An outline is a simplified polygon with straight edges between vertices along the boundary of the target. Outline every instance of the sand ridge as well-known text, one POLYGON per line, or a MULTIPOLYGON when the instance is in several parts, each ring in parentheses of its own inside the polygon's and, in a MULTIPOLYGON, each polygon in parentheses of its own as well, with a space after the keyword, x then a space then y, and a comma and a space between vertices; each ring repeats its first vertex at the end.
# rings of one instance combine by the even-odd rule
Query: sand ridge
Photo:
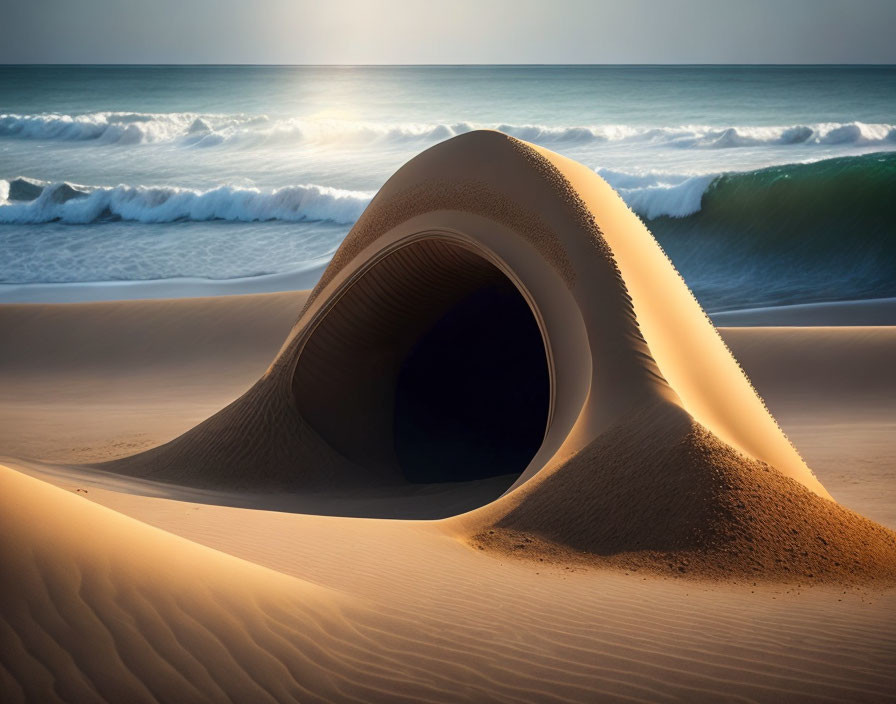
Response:
POLYGON ((3 608, 0 623, 3 633, 4 700, 9 701, 218 701, 244 697, 259 701, 328 698, 350 683, 337 683, 345 669, 345 654, 321 646, 325 635, 339 629, 347 600, 338 594, 197 545, 121 515, 5 467, 0 467, 0 485, 7 502, 2 517, 3 608))
POLYGON ((442 522, 363 521, 219 507, 98 490, 69 494, 6 469, 0 472, 4 496, 17 498, 19 509, 7 514, 16 527, 3 552, 13 552, 22 587, 5 589, 0 614, 3 642, 17 645, 0 651, 2 684, 11 701, 451 701, 547 702, 631 699, 642 701, 718 701, 725 698, 884 701, 892 686, 896 652, 886 637, 893 600, 884 595, 818 589, 800 595, 785 589, 697 587, 636 573, 538 565, 470 549, 446 533, 442 522), (162 528, 267 567, 260 568, 173 537, 95 505, 93 499, 162 528), (94 648, 82 648, 81 634, 106 627, 112 639, 97 631, 94 648), (43 664, 22 656, 16 633, 22 635, 43 664), (56 521, 83 526, 83 531, 59 532, 56 521), (24 576, 40 571, 36 584, 24 576), (59 614, 75 615, 68 626, 59 614))

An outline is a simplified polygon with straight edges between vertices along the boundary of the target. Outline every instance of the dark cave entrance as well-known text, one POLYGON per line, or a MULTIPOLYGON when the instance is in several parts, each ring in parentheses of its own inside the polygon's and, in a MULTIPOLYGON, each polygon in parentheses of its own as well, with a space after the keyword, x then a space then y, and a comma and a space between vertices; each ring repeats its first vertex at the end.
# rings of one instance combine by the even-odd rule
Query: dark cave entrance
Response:
POLYGON ((403 362, 397 377, 394 412, 394 445, 399 465, 408 481, 421 482, 460 481, 522 472, 540 447, 545 430, 549 400, 549 381, 541 333, 528 305, 507 278, 481 288, 460 301, 422 335, 403 362))
POLYGON ((527 301, 506 275, 491 262, 465 247, 442 240, 424 239, 396 250, 376 263, 348 288, 324 315, 304 345, 294 376, 293 390, 299 411, 330 446, 354 462, 410 483, 460 482, 521 473, 541 446, 549 416, 550 380, 543 335, 527 301))

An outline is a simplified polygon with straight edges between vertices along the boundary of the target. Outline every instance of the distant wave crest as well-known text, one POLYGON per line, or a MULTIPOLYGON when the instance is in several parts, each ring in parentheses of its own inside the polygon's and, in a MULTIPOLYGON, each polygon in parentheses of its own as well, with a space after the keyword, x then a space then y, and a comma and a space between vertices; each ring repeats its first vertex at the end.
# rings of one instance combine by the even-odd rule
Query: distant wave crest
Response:
POLYGON ((212 220, 249 221, 281 220, 288 221, 327 221, 339 224, 351 224, 357 219, 372 197, 373 193, 345 190, 317 185, 297 185, 271 190, 225 186, 207 190, 199 190, 165 186, 137 186, 93 187, 59 183, 49 183, 20 178, 0 183, 0 223, 30 224, 58 221, 75 224, 84 224, 107 220, 122 220, 149 223, 165 223, 183 220, 202 221, 212 220))
POLYGON ((751 171, 724 173, 702 181, 695 177, 676 184, 663 175, 666 184, 648 185, 629 184, 629 191, 619 190, 637 212, 641 208, 636 199, 646 198, 650 229, 706 305, 720 309, 742 306, 775 305, 829 299, 832 292, 845 299, 878 298, 896 296, 896 246, 893 195, 896 191, 896 153, 882 152, 858 156, 834 158, 811 163, 779 165, 751 171), (659 217, 661 213, 678 217, 659 217))
POLYGON ((648 220, 664 217, 685 218, 698 214, 726 212, 732 219, 755 219, 759 215, 750 211, 761 208, 765 213, 774 205, 776 216, 787 223, 808 211, 817 211, 840 190, 844 211, 851 207, 853 196, 896 192, 896 153, 880 152, 865 155, 836 158, 801 164, 786 164, 749 171, 692 175, 645 171, 634 173, 599 168, 595 171, 610 184, 636 213, 648 220), (743 207, 737 218, 732 217, 736 207, 743 207))
POLYGON ((303 141, 317 143, 353 143, 362 142, 425 143, 443 140, 475 129, 494 128, 519 138, 542 144, 572 144, 632 142, 690 149, 716 149, 798 144, 809 145, 848 145, 867 146, 896 144, 896 125, 859 122, 772 126, 726 126, 690 125, 657 127, 624 125, 550 126, 533 124, 425 123, 391 123, 336 121, 312 121, 293 118, 273 118, 266 115, 175 113, 96 112, 76 115, 58 114, 0 114, 0 138, 42 140, 92 141, 108 144, 175 143, 188 147, 213 147, 230 144, 261 144, 303 141))
MULTIPOLYGON (((286 186, 272 190, 230 186, 202 190, 168 186, 133 186, 97 187, 19 178, 0 182, 0 223, 30 224, 56 221, 79 224, 116 220, 163 223, 181 220, 284 221, 326 221, 343 225, 353 224, 373 197, 373 192, 348 190, 312 184, 286 186)), ((602 168, 595 169, 637 214, 649 221, 665 217, 681 220, 701 213, 724 214, 727 221, 755 218, 755 208, 767 210, 774 204, 777 218, 789 223, 803 212, 818 210, 837 188, 845 194, 892 192, 896 185, 896 154, 885 152, 868 155, 830 159, 806 164, 788 164, 751 171, 702 174, 674 174, 649 171, 634 173, 602 168), (743 207, 743 211, 734 215, 735 207, 743 207)))
POLYGON ((599 168, 596 172, 611 185, 634 211, 643 217, 649 219, 665 216, 680 218, 688 216, 700 211, 704 194, 709 187, 722 174, 694 175, 680 175, 649 172, 637 174, 599 168))
MULTIPOLYGON (((343 225, 353 224, 373 197, 372 192, 347 190, 317 185, 296 185, 267 190, 226 186, 205 190, 166 186, 119 185, 112 187, 87 186, 62 182, 46 182, 20 177, 8 181, 0 180, 0 224, 36 224, 58 221, 75 225, 120 220, 152 224, 187 220, 196 221, 223 220, 248 222, 273 220, 296 221, 328 221, 343 225)), ((610 183, 640 216, 650 219, 661 216, 684 217, 699 211, 704 192, 719 175, 683 176, 668 174, 634 174, 598 168, 598 173, 610 183)))

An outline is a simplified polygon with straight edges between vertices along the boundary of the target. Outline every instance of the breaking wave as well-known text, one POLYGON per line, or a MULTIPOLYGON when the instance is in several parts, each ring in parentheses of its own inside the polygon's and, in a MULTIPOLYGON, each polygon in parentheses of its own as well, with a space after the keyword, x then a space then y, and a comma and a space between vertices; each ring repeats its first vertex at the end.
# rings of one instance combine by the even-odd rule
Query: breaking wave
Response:
MULTIPOLYGON (((863 201, 866 215, 877 215, 896 191, 896 154, 880 153, 825 160, 807 164, 789 164, 750 171, 715 174, 682 175, 654 172, 631 173, 601 168, 596 170, 640 216, 651 221, 661 218, 686 219, 702 212, 706 217, 722 217, 730 227, 768 217, 769 212, 777 222, 787 223, 810 212, 820 212, 834 199, 839 210, 848 210, 851 203, 863 201)), ((32 224, 56 221, 75 224, 122 220, 150 223, 166 223, 180 220, 285 221, 328 221, 343 225, 352 225, 373 197, 373 191, 348 190, 318 185, 293 185, 271 190, 229 186, 200 190, 169 186, 130 186, 100 187, 36 181, 22 177, 0 183, 0 223, 32 224)))
POLYGON ((297 185, 271 190, 222 186, 209 190, 200 190, 163 186, 139 186, 91 187, 60 183, 49 183, 21 178, 0 182, 0 224, 31 224, 58 221, 74 224, 83 224, 113 220, 135 221, 145 223, 166 223, 185 220, 195 221, 224 220, 248 222, 274 220, 293 221, 327 221, 339 224, 351 224, 357 219, 372 197, 372 193, 339 189, 316 185, 297 185))
POLYGON ((695 195, 705 182, 693 178, 657 191, 658 186, 646 185, 623 194, 639 212, 638 198, 646 199, 647 206, 640 213, 705 306, 718 310, 735 307, 896 296, 896 153, 880 153, 801 164, 791 164, 709 177, 698 202, 695 195))
MULTIPOLYGON (((885 152, 798 164, 788 164, 750 171, 699 175, 597 170, 646 222, 707 309, 896 296, 896 153, 885 152)), ((370 201, 374 193, 311 185, 295 185, 272 190, 227 186, 204 190, 162 186, 93 187, 20 178, 0 182, 0 223, 101 223, 119 221, 166 223, 177 221, 280 221, 320 223, 326 227, 314 235, 303 231, 287 241, 250 229, 225 248, 202 249, 215 237, 208 229, 176 236, 206 238, 200 243, 171 243, 165 254, 144 253, 139 277, 199 276, 215 278, 286 272, 331 252, 370 201), (196 260, 183 254, 192 247, 204 253, 196 260)), ((124 280, 135 275, 120 252, 136 246, 128 237, 112 242, 102 237, 102 226, 86 229, 94 268, 62 258, 66 269, 52 280, 94 280, 108 269, 124 280)), ((24 272, 17 272, 10 280, 47 281, 45 267, 31 273, 25 242, 40 236, 41 228, 30 228, 21 241, 24 272)), ((48 228, 47 238, 67 237, 57 229, 48 228)))
POLYGON ((726 126, 690 125, 663 127, 621 125, 551 126, 533 124, 427 123, 390 123, 335 121, 312 121, 295 118, 275 118, 265 115, 230 114, 105 112, 72 115, 52 113, 36 114, 0 114, 0 138, 40 140, 91 141, 108 144, 176 143, 182 146, 211 147, 227 144, 258 144, 303 141, 422 143, 438 141, 479 128, 495 128, 522 139, 542 144, 637 143, 692 149, 712 149, 800 144, 873 146, 896 145, 896 125, 877 123, 821 123, 775 126, 726 126))

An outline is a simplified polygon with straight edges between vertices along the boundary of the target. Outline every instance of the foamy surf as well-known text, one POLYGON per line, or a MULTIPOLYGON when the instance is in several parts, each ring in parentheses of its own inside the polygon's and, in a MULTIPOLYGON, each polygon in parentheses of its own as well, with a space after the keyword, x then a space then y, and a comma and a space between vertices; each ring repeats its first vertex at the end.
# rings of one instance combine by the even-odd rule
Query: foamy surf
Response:
POLYGON ((184 220, 195 221, 223 220, 247 222, 277 220, 294 222, 313 221, 326 221, 338 224, 351 224, 357 219, 372 197, 372 193, 346 190, 313 184, 295 185, 269 190, 224 185, 210 190, 200 190, 169 186, 127 186, 103 187, 41 182, 21 178, 10 181, 0 181, 0 224, 36 224, 57 221, 73 224, 84 224, 113 219, 146 223, 167 223, 184 220), (13 200, 18 191, 37 195, 33 199, 13 200))
POLYGON ((111 144, 177 143, 186 147, 204 147, 250 143, 317 142, 345 141, 362 142, 416 143, 443 140, 478 129, 497 129, 518 138, 545 144, 636 143, 692 149, 732 148, 791 145, 846 145, 867 146, 896 144, 896 125, 884 123, 834 122, 764 126, 686 124, 675 126, 652 126, 620 124, 558 125, 471 122, 435 123, 328 120, 314 120, 256 114, 103 112, 80 114, 48 113, 29 114, 0 113, 0 137, 10 139, 75 141, 95 141, 111 144))
MULTIPOLYGON (((223 220, 247 222, 277 220, 291 222, 316 221, 352 225, 372 199, 373 192, 313 184, 288 185, 271 189, 225 185, 205 190, 176 186, 120 185, 112 187, 79 185, 66 182, 51 182, 20 177, 0 182, 0 224, 33 224, 57 221, 74 224, 121 220, 153 224, 187 220, 196 221, 223 220)), ((862 181, 870 192, 891 186, 895 180, 892 174, 893 157, 887 154, 870 155, 824 160, 807 164, 790 164, 747 171, 683 174, 649 171, 629 172, 601 167, 594 170, 612 186, 638 215, 649 220, 662 217, 683 218, 699 213, 705 208, 707 197, 721 190, 743 202, 761 199, 773 191, 791 187, 796 199, 791 201, 794 213, 805 208, 804 198, 812 196, 809 184, 832 185, 845 179, 862 181)))
MULTIPOLYGON (((325 221, 343 225, 352 225, 371 200, 373 193, 312 184, 292 185, 267 190, 224 185, 208 190, 191 189, 178 186, 121 185, 110 187, 81 185, 64 182, 47 182, 21 177, 0 181, 0 224, 37 224, 57 221, 72 224, 86 224, 119 220, 158 224, 184 220, 197 221, 222 220, 247 222, 277 220, 290 222, 325 221)), ((632 174, 600 168, 596 171, 615 188, 634 211, 648 219, 664 216, 683 217, 699 212, 706 188, 723 174, 685 175, 654 173, 632 174)))

